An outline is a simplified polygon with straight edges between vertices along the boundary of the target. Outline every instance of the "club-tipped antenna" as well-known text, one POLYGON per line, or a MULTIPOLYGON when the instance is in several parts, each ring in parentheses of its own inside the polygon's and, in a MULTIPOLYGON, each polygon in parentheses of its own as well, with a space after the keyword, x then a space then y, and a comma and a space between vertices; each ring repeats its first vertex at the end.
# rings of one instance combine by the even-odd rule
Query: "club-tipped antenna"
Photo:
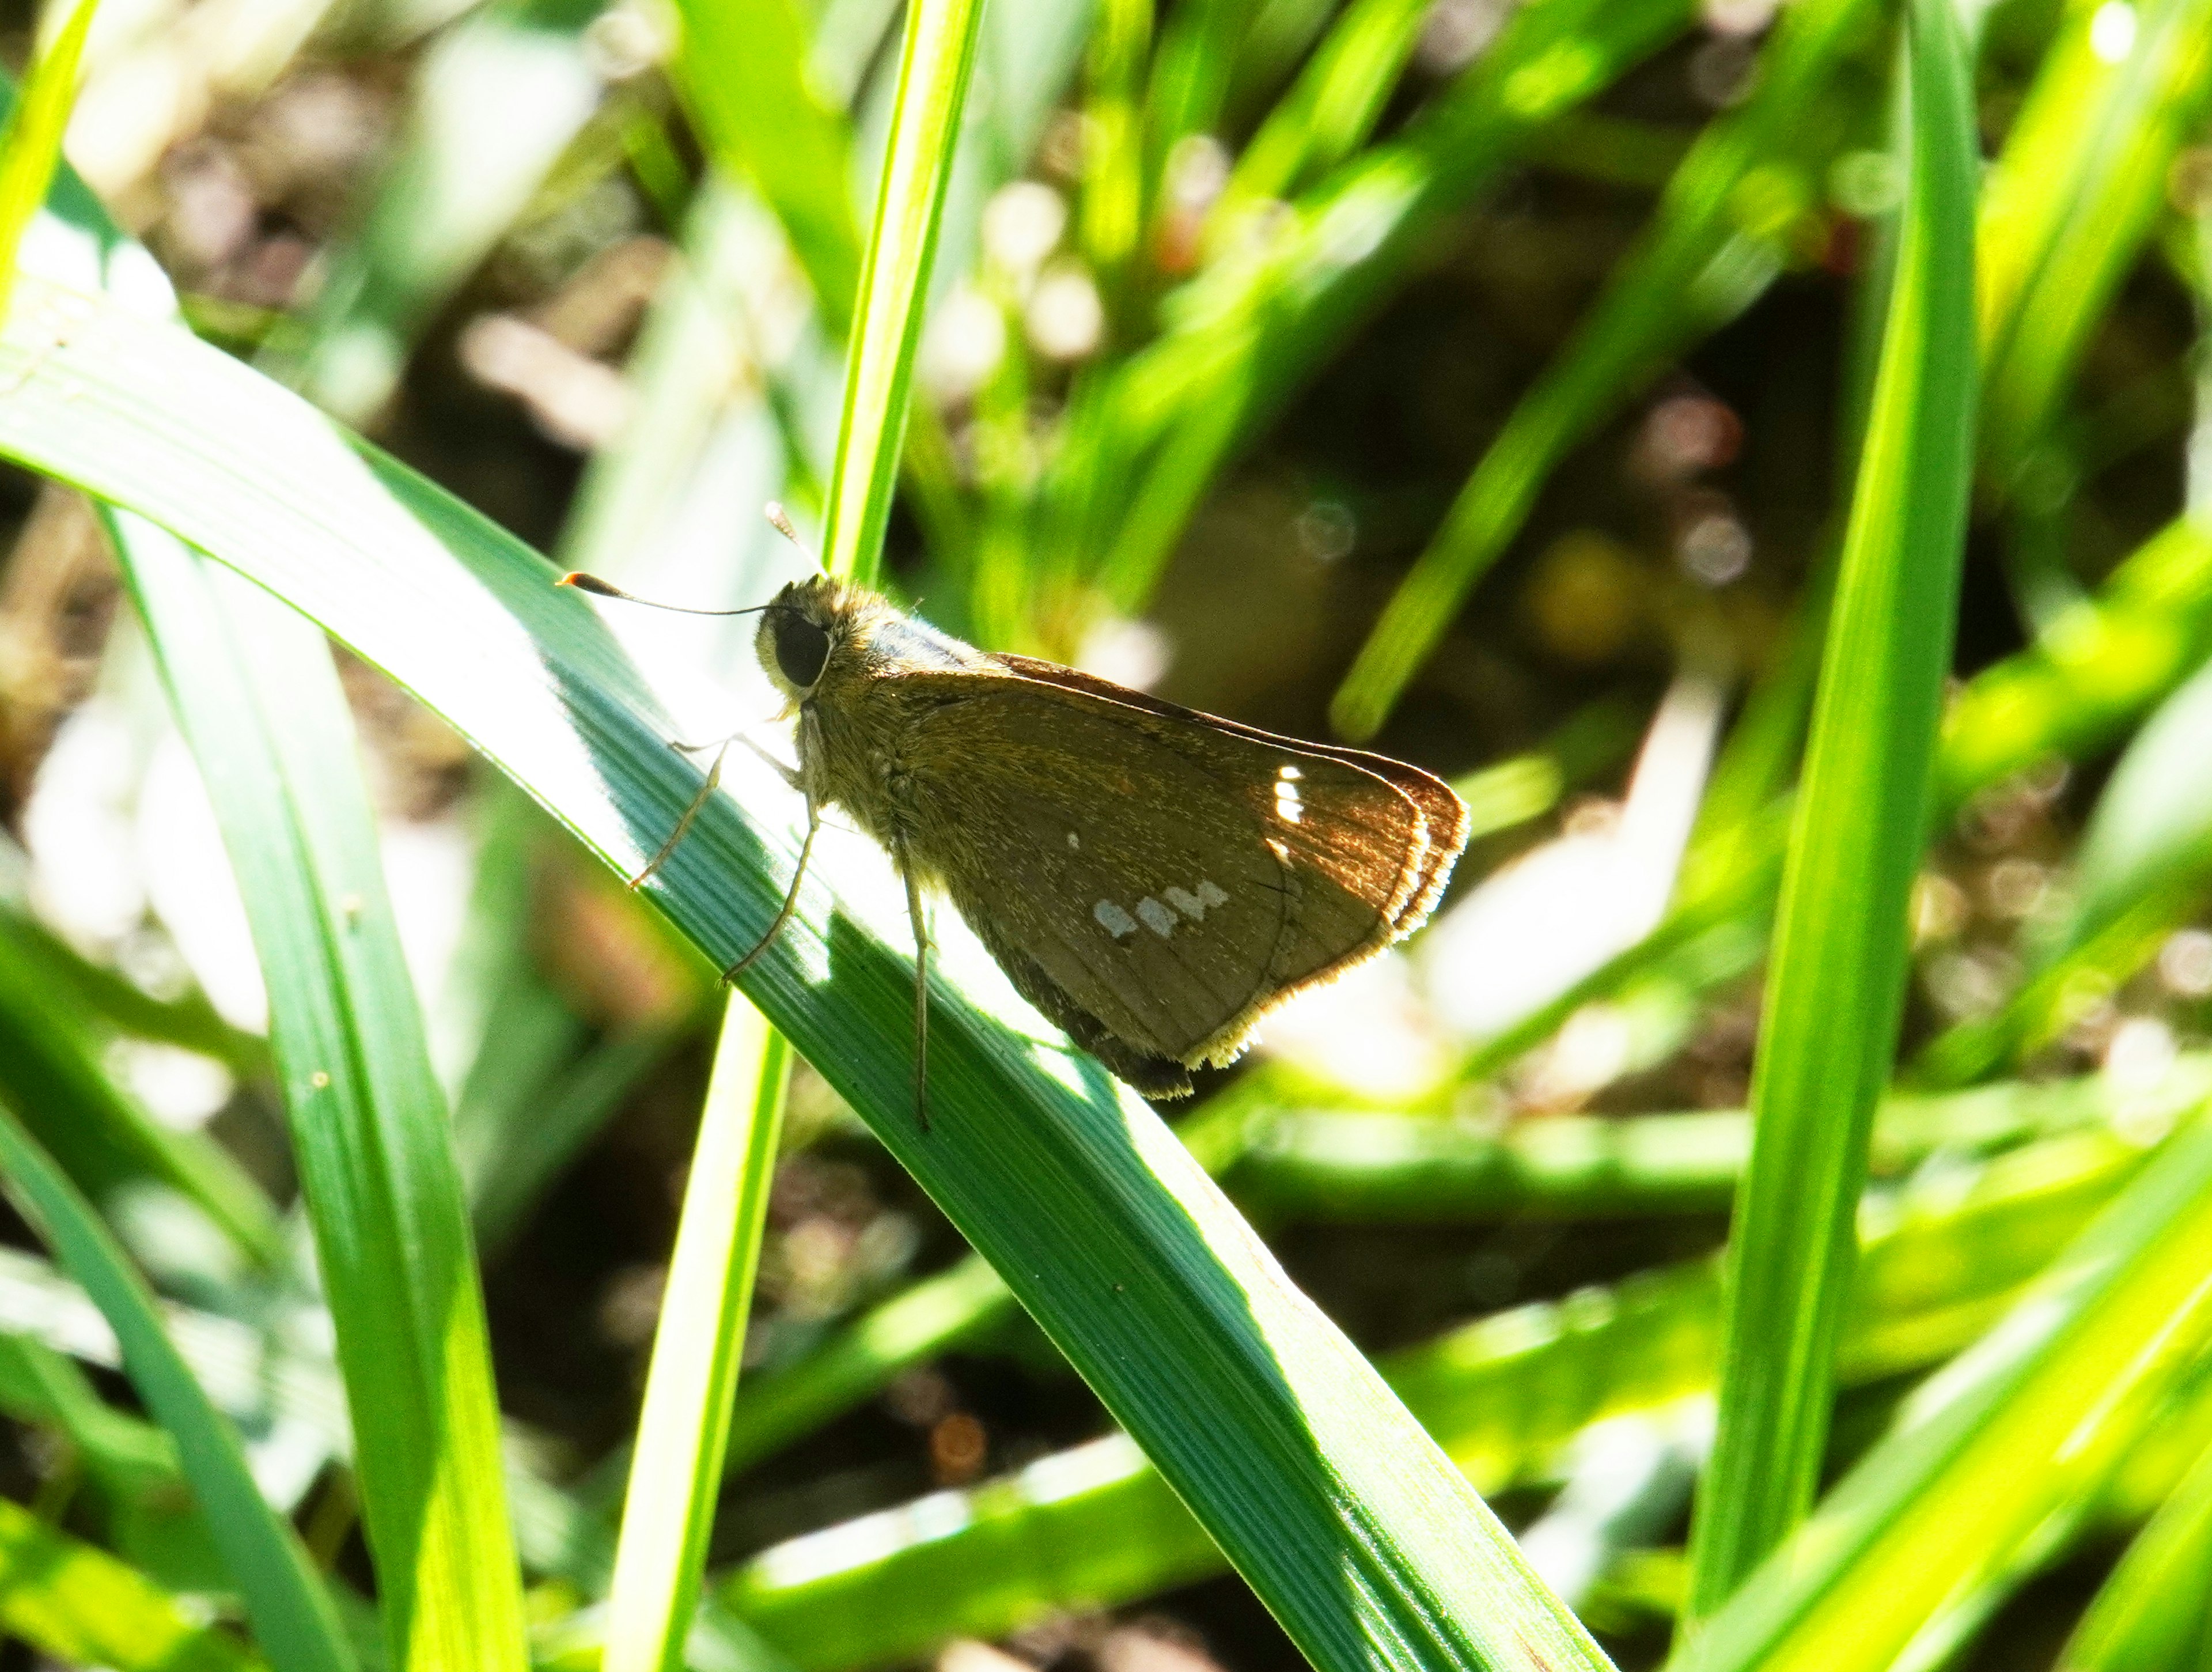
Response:
POLYGON ((667 604, 637 596, 592 575, 580 571, 565 574, 555 584, 590 593, 665 611, 711 617, 731 617, 758 612, 775 607, 773 604, 733 609, 705 609, 667 604))
POLYGON ((779 502, 770 501, 764 506, 764 517, 773 527, 796 547, 804 551, 805 548, 786 507, 779 502))

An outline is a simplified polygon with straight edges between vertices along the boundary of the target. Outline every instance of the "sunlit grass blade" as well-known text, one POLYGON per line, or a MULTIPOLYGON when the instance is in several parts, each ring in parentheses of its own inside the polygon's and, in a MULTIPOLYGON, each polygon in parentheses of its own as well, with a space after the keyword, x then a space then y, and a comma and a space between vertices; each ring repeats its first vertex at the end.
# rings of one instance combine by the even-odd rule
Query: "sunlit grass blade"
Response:
MULTIPOLYGON (((728 1578, 724 1594, 769 1639, 811 1669, 865 1666, 920 1657, 949 1634, 999 1635, 1049 1608, 1133 1601, 1219 1568, 1143 1456, 1117 1437, 1061 1451, 949 1500, 945 1494, 854 1519, 771 1548, 728 1578)), ((1717 1359, 1721 1299, 1719 1262, 1708 1258, 1639 1274, 1620 1284, 1486 1316, 1382 1360, 1383 1370, 1455 1462, 1486 1492, 1554 1482, 1561 1456, 1593 1424, 1641 1414, 1663 1420, 1711 1389, 1717 1359)), ((2143 1149, 2111 1133, 2076 1133, 1993 1160, 1971 1179, 1938 1176, 1871 1213, 1838 1367, 1845 1382, 1861 1387, 1936 1364, 1973 1340, 2145 1164, 2143 1149)))
POLYGON ((2135 1539, 2084 1612, 2057 1662, 2060 1672, 2195 1672, 2202 1666, 2212 1580, 2212 1451, 2207 1450, 2135 1539))
MULTIPOLYGON (((940 923, 947 971, 932 1003, 930 1134, 913 1122, 912 976, 903 909, 884 899, 879 856, 825 859, 785 934, 743 980, 747 994, 870 1122, 1141 1443, 1311 1658, 1327 1669, 1388 1663, 1389 1642, 1492 1664, 1531 1644, 1564 1666, 1602 1664, 1589 1639, 1522 1566, 1503 1530, 1338 1333, 1292 1288, 1191 1159, 1139 1103, 1120 1100, 1096 1067, 1043 1040, 981 950, 940 923)), ((0 340, 0 452, 147 510, 295 603, 425 700, 624 872, 648 860, 694 791, 697 774, 675 757, 639 675, 580 599, 553 587, 544 561, 389 460, 362 450, 282 390, 176 331, 84 296, 44 288, 0 340)), ((702 952, 724 962, 753 944, 775 912, 795 849, 787 789, 763 769, 743 768, 702 812, 652 896, 702 952)))
POLYGON ((11 1501, 0 1498, 0 1632, 57 1662, 112 1669, 112 1672, 255 1672, 260 1663, 246 1649, 130 1566, 46 1523, 11 1501))
POLYGON ((981 0, 919 0, 908 9, 891 126, 867 252, 860 278, 859 314, 848 348, 842 413, 824 523, 823 560, 827 572, 867 582, 878 568, 910 404, 914 362, 981 15, 981 0))
MULTIPOLYGON (((497 1420, 477 1272, 449 1126, 395 930, 344 698, 323 635, 264 593, 127 513, 109 512, 106 520, 179 721, 201 770, 239 882, 269 994, 280 1085, 347 1385, 358 1475, 377 1569, 387 1648, 395 1668, 458 1663, 486 1669, 520 1665, 525 1653, 519 1584, 501 1486, 497 1420)), ((115 236, 94 205, 57 192, 76 228, 105 247, 115 236)), ((70 291, 70 308, 102 307, 91 293, 70 291)), ((130 271, 111 256, 91 278, 130 271)))
POLYGON ((60 157, 60 149, 75 95, 83 48, 97 5, 97 0, 61 0, 71 8, 52 40, 40 54, 0 130, 0 317, 7 313, 16 270, 18 247, 27 228, 46 197, 60 157))
POLYGON ((611 1672, 676 1672, 682 1668, 720 1483, 724 1456, 787 1082, 787 1046, 741 995, 732 995, 702 1116, 641 1413, 611 1600, 605 1667, 611 1672))
MULTIPOLYGON (((1415 1116, 1266 1109, 1245 1117, 1249 1143, 1234 1158, 1225 1179, 1234 1198, 1270 1224, 1289 1219, 1382 1224, 1476 1220, 1498 1215, 1579 1219, 1623 1214, 1711 1212, 1726 1207, 1750 1150, 1750 1122, 1741 1110, 1619 1117, 1555 1116, 1496 1134, 1415 1116)), ((1012 1299, 986 1262, 970 1257, 876 1304, 803 1359, 750 1381, 739 1392, 731 1430, 730 1468, 738 1469, 863 1402, 913 1365, 985 1337, 1008 1317, 1012 1299)), ((2033 1087, 2008 1083, 1946 1097, 1887 1099, 1876 1124, 1873 1158, 1880 1173, 1896 1176, 1936 1152, 1954 1158, 2083 1127, 2179 1116, 2212 1091, 2212 1062, 2185 1057, 2159 1086, 2117 1090, 2094 1078, 2033 1087)))
POLYGON ((1982 446, 2000 491, 2009 489, 2028 450, 2043 437, 2075 368, 2166 199, 2173 158, 2197 131, 2212 88, 2212 6, 2204 0, 2153 0, 2120 13, 2090 5, 2071 7, 1990 175, 1981 218, 1979 309, 1985 369, 1982 446))
POLYGON ((1892 1067, 1907 964, 1906 903, 1925 840, 1941 690, 1949 664, 1969 488, 1975 371, 1972 349, 1972 212, 1978 167, 1963 45, 1950 0, 1914 0, 1906 27, 1910 163, 1898 261, 1784 883, 1751 1098, 1758 1133, 1730 1230, 1729 1310, 1715 1449, 1692 1522, 1691 1621, 1714 1612, 1809 1506, 1826 1436, 1835 1349, 1875 1104, 1892 1067))
POLYGON ((1849 132, 1850 109, 1826 86, 1838 61, 1870 31, 1877 10, 1865 0, 1814 0, 1782 13, 1745 101, 1708 126, 1674 176, 1638 247, 1620 265, 1565 348, 1519 403, 1461 491, 1444 522, 1375 624, 1331 707, 1335 730, 1356 739, 1372 736, 1443 635, 1470 590, 1517 537, 1545 482, 1563 456, 1688 346, 1745 310, 1782 270, 1820 201, 1826 166, 1849 132))
POLYGON ((359 1479, 378 1572, 388 1651, 395 1666, 520 1666, 523 1652, 519 1588, 501 1480, 495 1408, 476 1268, 449 1130, 392 924, 343 696, 321 635, 272 599, 158 532, 118 519, 128 574, 187 739, 193 745, 236 868, 272 999, 272 1037, 352 1413, 359 1479))
POLYGON ((2212 1243, 2202 1233, 2212 1201, 2212 1128, 2200 1121, 2185 1130, 2033 1286, 1999 1325, 1912 1397, 1894 1431, 1863 1459, 1790 1543, 1777 1551, 1675 1663, 1685 1672, 1784 1672, 1799 1668, 1847 1672, 1886 1667, 1943 1611, 2013 1574, 2018 1559, 2052 1520, 2074 1516, 2156 1416, 2212 1331, 2212 1243))
POLYGON ((1428 9, 1415 0, 1355 0, 1340 14, 1289 89, 1241 153, 1211 216, 1209 240, 1234 235, 1247 213, 1270 200, 1290 198, 1345 161, 1366 141, 1416 44, 1428 9))
POLYGON ((683 36, 675 66, 677 82, 707 150, 730 179, 750 179, 781 222, 814 289, 817 307, 832 337, 847 334, 861 283, 862 246, 853 204, 852 140, 843 115, 809 80, 809 21, 796 0, 744 0, 735 4, 684 0, 678 7, 683 36))
POLYGON ((89 1204, 9 1110, 0 1107, 0 1155, 15 1204, 96 1302, 117 1335, 133 1387, 177 1444, 180 1460, 264 1647, 279 1666, 309 1672, 350 1672, 355 1659, 343 1640, 330 1600, 289 1527, 264 1503, 249 1470, 234 1431, 214 1408, 164 1331, 150 1292, 89 1204))

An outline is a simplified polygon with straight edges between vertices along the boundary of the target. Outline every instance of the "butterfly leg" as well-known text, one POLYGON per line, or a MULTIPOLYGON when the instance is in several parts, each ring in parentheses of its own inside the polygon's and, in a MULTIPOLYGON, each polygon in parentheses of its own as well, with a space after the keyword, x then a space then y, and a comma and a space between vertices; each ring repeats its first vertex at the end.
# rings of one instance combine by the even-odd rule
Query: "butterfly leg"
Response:
POLYGON ((724 970, 720 979, 726 983, 733 981, 769 947, 794 912, 798 897, 821 820, 817 805, 810 795, 807 805, 808 825, 789 890, 776 916, 753 947, 724 970))
POLYGON ((732 743, 741 743, 774 770, 793 790, 803 790, 803 783, 798 769, 774 756, 747 733, 738 732, 709 742, 693 744, 676 739, 668 739, 669 747, 679 752, 694 755, 725 751, 732 743))
POLYGON ((633 891, 640 887, 656 872, 675 850, 700 812, 719 787, 722 767, 731 740, 726 739, 720 744, 705 781, 677 823, 675 828, 647 865, 628 881, 627 886, 633 891))
POLYGON ((905 888, 915 946, 915 982, 914 1002, 915 1113, 921 1131, 929 1131, 927 1096, 927 994, 928 965, 932 946, 916 877, 911 866, 902 862, 898 866, 905 888))

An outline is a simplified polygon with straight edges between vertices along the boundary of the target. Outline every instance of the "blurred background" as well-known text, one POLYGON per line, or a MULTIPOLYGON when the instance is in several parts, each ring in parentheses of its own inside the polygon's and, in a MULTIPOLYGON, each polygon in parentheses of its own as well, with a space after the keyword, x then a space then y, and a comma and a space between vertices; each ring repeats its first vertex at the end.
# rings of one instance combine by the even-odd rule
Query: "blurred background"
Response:
MULTIPOLYGON (((939 625, 1280 732, 1367 738, 1459 783, 1478 836, 1425 936, 1292 1012, 1179 1119, 1299 1283, 1399 1383, 1626 1665, 1663 1651, 1690 1486, 1710 1423, 1694 1349, 1741 1155, 1778 829, 1802 740, 1899 174, 1889 151, 1895 19, 1874 1, 992 0, 939 255, 887 573, 939 625)), ((67 155, 174 282, 195 329, 293 385, 545 552, 671 602, 750 602, 803 564, 761 520, 774 497, 811 529, 836 432, 842 342, 897 58, 896 0, 754 0, 684 17, 652 0, 102 0, 67 155)), ((2212 150, 2201 145, 2212 8, 2183 0, 2008 0, 1970 9, 1989 180, 1983 211, 1984 458, 1903 1051, 1919 1101, 1884 1128, 1868 1218, 1876 1285, 1847 1346, 1838 1468, 2127 1173, 2197 1093, 2212 1005, 2212 550, 2185 513, 2212 492, 2201 354, 2212 150)), ((1301 1663, 1243 1585, 1139 1497, 1100 1408, 848 1111, 802 1067, 777 1177, 714 1563, 732 1606, 799 1665, 1262 1672, 1301 1663), (999 1541, 950 1575, 901 1564, 933 1530, 989 1523, 999 1541)), ((572 1506, 616 1502, 718 1011, 712 970, 434 719, 364 667, 345 667, 397 908, 454 1119, 484 1258, 501 1402, 533 1469, 572 1506)), ((0 492, 0 1056, 55 1040, 121 1112, 289 1197, 289 1160, 266 1079, 265 998, 214 821, 92 518, 70 496, 9 471, 0 492)), ((28 1233, 11 1218, 0 1267, 0 1491, 190 1592, 209 1579, 188 1517, 27 1393, 58 1347, 127 1408, 28 1233)), ((104 1201, 165 1292, 234 1350, 329 1365, 312 1296, 272 1302, 196 1210, 124 1154, 104 1201)), ((2200 1398, 1989 1620, 1960 1665, 2045 1665, 2139 1518, 2212 1434, 2200 1398)), ((747 624, 611 616, 695 737, 767 716, 747 624)), ((241 1394, 257 1474, 341 1573, 368 1572, 327 1421, 241 1394)), ((524 1535, 547 1620, 580 1594, 524 1535)), ((37 20, 6 0, 0 59, 20 72, 37 20)))

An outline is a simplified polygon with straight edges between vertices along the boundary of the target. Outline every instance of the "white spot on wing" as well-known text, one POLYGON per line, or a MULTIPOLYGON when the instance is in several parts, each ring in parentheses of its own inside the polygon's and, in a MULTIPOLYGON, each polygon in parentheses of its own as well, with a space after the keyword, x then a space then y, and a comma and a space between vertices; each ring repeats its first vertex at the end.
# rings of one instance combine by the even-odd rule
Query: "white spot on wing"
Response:
POLYGON ((1139 902, 1135 913, 1144 925, 1163 938, 1170 937, 1176 924, 1176 914, 1158 900, 1147 897, 1139 902))
POLYGON ((1092 916, 1106 931, 1118 941, 1134 934, 1139 926, 1129 913, 1115 902, 1101 898, 1092 908, 1092 916))
POLYGON ((1276 814, 1285 823, 1297 824, 1302 822, 1302 800, 1297 781, 1302 775, 1299 768, 1285 764, 1279 769, 1274 788, 1276 814))
POLYGON ((1230 896, 1215 884, 1208 880, 1200 882, 1195 892, 1172 886, 1164 891, 1164 898, 1181 915, 1194 922, 1202 921, 1208 909, 1227 903, 1230 896))
POLYGON ((1074 832, 1071 831, 1066 834, 1066 845, 1071 851, 1079 850, 1080 845, 1079 836, 1074 832))

